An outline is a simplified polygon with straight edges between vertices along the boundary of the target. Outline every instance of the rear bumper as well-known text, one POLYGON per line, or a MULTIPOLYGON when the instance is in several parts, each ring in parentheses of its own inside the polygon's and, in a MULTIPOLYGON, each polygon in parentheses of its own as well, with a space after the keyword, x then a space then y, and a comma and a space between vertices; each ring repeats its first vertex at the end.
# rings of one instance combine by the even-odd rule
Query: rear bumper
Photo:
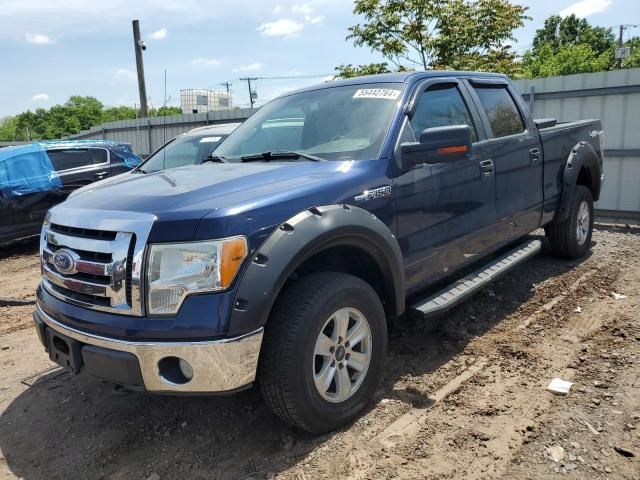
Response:
POLYGON ((40 339, 54 361, 72 368, 78 373, 82 371, 118 383, 152 392, 185 393, 217 393, 235 391, 254 382, 263 333, 262 328, 245 335, 215 341, 149 342, 134 342, 108 338, 86 333, 62 324, 46 313, 37 304, 34 318, 40 339), (192 378, 187 379, 177 373, 178 359, 187 362, 193 371, 192 378), (59 346, 62 351, 57 352, 59 346))

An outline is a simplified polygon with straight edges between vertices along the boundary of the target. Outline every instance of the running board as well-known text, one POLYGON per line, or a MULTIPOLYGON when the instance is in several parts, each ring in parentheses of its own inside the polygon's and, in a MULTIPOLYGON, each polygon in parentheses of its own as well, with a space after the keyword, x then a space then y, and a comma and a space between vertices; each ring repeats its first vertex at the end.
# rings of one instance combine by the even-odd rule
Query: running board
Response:
POLYGON ((409 307, 410 313, 422 318, 426 318, 443 313, 457 305, 513 268, 539 252, 543 246, 540 240, 531 240, 524 243, 488 264, 434 294, 419 300, 409 307))

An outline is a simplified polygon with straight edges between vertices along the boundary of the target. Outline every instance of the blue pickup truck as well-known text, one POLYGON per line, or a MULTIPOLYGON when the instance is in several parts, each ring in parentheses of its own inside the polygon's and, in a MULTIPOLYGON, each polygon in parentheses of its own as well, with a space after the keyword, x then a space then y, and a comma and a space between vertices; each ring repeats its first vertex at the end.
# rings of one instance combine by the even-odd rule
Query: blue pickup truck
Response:
POLYGON ((149 173, 139 172, 132 180, 76 195, 49 211, 41 232, 42 277, 34 317, 38 334, 51 359, 75 372, 84 372, 133 389, 162 393, 232 393, 258 383, 267 403, 283 420, 311 432, 326 432, 352 420, 367 406, 382 375, 386 354, 388 319, 412 316, 437 318, 501 274, 540 251, 541 242, 527 234, 544 226, 551 247, 560 257, 577 259, 590 249, 594 202, 599 197, 602 180, 602 129, 598 119, 559 123, 552 119, 534 120, 507 77, 495 74, 443 71, 389 74, 331 82, 291 93, 269 102, 230 135, 203 164, 149 173))

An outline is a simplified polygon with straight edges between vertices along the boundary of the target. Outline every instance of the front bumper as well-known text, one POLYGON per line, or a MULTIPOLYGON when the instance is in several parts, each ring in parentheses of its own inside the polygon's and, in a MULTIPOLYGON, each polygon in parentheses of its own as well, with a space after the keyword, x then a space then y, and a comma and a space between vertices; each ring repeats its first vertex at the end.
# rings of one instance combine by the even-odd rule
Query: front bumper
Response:
MULTIPOLYGON (((41 341, 48 350, 62 348, 66 353, 59 352, 61 356, 70 358, 77 372, 85 370, 89 373, 123 384, 132 383, 128 386, 139 386, 150 392, 187 393, 218 393, 238 390, 254 382, 263 333, 261 328, 243 336, 213 341, 149 342, 143 341, 137 342, 113 339, 86 333, 64 325, 53 318, 37 305, 34 317, 41 341), (188 362, 193 372, 192 378, 186 381, 173 375, 178 358, 188 362)), ((55 358, 50 351, 50 356, 59 363, 64 363, 55 358)))

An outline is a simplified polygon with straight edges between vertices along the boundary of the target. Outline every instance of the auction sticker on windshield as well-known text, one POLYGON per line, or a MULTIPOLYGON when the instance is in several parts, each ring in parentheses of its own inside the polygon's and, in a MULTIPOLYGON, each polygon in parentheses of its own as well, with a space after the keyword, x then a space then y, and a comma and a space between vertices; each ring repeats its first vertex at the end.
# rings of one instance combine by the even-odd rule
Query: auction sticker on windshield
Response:
POLYGON ((217 136, 219 137, 205 137, 200 140, 200 143, 212 143, 217 142, 221 140, 221 137, 217 136))
POLYGON ((357 90, 353 96, 353 98, 374 98, 389 99, 394 100, 398 98, 401 92, 400 90, 374 88, 376 89, 361 89, 357 90))

